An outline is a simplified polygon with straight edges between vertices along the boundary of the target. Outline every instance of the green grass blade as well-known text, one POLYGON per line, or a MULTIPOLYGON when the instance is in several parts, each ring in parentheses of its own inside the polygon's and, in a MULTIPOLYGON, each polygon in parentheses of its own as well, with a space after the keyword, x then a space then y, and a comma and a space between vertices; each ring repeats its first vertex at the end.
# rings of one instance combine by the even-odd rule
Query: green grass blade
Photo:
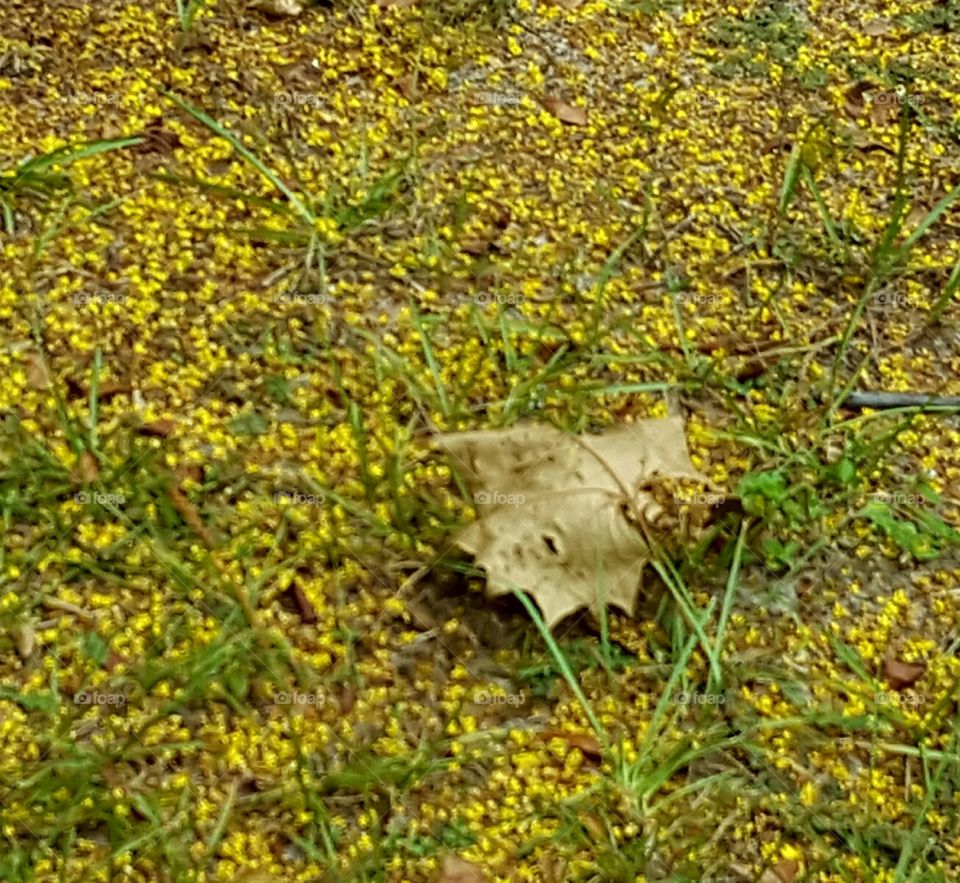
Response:
POLYGON ((566 682, 583 708, 588 720, 596 733, 599 740, 604 747, 608 747, 608 740, 605 730, 593 711, 565 656, 550 632, 539 611, 533 603, 523 591, 515 586, 511 586, 511 590, 527 611, 544 640, 566 682))
POLYGON ((237 136, 203 111, 171 92, 164 90, 164 94, 179 107, 232 145, 237 152, 242 157, 256 169, 272 184, 285 195, 296 213, 308 224, 312 226, 317 219, 313 212, 307 207, 297 194, 286 185, 263 161, 247 148, 237 136))
POLYGON ((910 236, 905 240, 901 249, 902 254, 906 255, 927 231, 950 207, 960 196, 960 185, 957 185, 950 193, 943 197, 924 218, 910 236))

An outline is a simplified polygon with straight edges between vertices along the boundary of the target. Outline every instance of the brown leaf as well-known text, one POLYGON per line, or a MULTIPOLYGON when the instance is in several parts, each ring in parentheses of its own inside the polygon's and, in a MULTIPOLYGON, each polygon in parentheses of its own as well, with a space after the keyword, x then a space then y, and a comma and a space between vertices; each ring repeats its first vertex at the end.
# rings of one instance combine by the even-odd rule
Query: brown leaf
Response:
POLYGON ((798 861, 794 860, 783 859, 776 864, 773 869, 769 869, 764 872, 760 879, 760 883, 791 883, 800 871, 800 865, 798 861))
POLYGON ((845 102, 847 113, 854 117, 858 116, 866 105, 865 99, 865 95, 872 87, 870 83, 866 81, 860 81, 848 89, 845 93, 845 102))
POLYGON ((20 624, 14 630, 14 640, 18 654, 24 660, 30 657, 34 651, 36 644, 36 635, 33 627, 29 624, 20 624))
POLYGON ((487 879, 478 866, 452 855, 448 855, 443 860, 439 874, 434 883, 486 883, 487 879))
POLYGON ((560 730, 549 729, 541 732, 541 737, 546 740, 557 738, 564 740, 573 747, 577 748, 588 758, 598 760, 602 758, 602 747, 595 737, 586 733, 573 733, 560 730))
POLYGON ((301 586, 295 580, 291 585, 289 590, 293 597, 299 611, 300 617, 302 622, 310 624, 315 623, 318 617, 315 609, 301 586))
POLYGON ((132 392, 132 385, 120 382, 109 382, 101 385, 98 391, 98 399, 101 401, 107 401, 119 395, 125 395, 132 392))
POLYGON ((465 253, 474 257, 479 257, 485 254, 489 249, 491 244, 491 240, 487 239, 474 238, 466 241, 460 244, 460 249, 465 253))
POLYGON ((177 477, 182 490, 182 485, 185 481, 189 480, 198 484, 202 483, 204 476, 204 470, 202 466, 195 464, 189 466, 181 467, 177 472, 177 477))
POLYGON ((668 532, 680 515, 678 495, 670 489, 671 480, 708 484, 708 479, 694 468, 687 451, 682 418, 639 420, 596 435, 574 436, 541 424, 520 424, 509 429, 445 434, 438 439, 455 469, 462 474, 480 514, 456 539, 486 572, 488 596, 512 594, 514 585, 532 595, 549 627, 585 606, 597 614, 603 601, 633 615, 641 589, 644 566, 652 559, 644 529, 668 532), (603 599, 597 589, 602 581, 608 587, 603 599))
POLYGON ((396 79, 395 84, 403 96, 409 101, 415 101, 419 94, 416 79, 411 73, 396 79))
POLYGON ((114 650, 110 649, 104 662, 104 667, 107 671, 112 673, 116 668, 122 664, 128 664, 131 660, 127 657, 117 653, 114 650))
POLYGON ((594 840, 594 842, 603 842, 607 835, 607 832, 601 820, 594 814, 587 813, 579 817, 582 825, 594 840))
POLYGON ((588 121, 587 111, 580 107, 569 104, 555 97, 548 97, 543 100, 543 106, 562 122, 572 125, 586 125, 588 121))
POLYGON ((86 450, 80 455, 78 469, 80 479, 85 483, 92 483, 98 478, 99 474, 98 464, 96 459, 90 451, 86 450))
POLYGON ((355 706, 358 698, 358 692, 356 686, 351 682, 346 682, 338 698, 338 703, 341 713, 345 715, 350 713, 355 706))
POLYGON ((43 356, 35 353, 31 353, 26 356, 26 372, 29 385, 34 389, 41 390, 49 389, 51 386, 51 378, 47 364, 43 356))
POLYGON ((883 674, 888 684, 895 690, 907 689, 916 683, 923 675, 926 669, 926 665, 921 663, 911 663, 898 660, 891 656, 887 656, 883 663, 883 674))
POLYGON ((540 875, 543 883, 560 883, 564 878, 563 873, 565 866, 563 860, 556 856, 552 856, 548 854, 544 854, 541 858, 540 863, 540 875))
POLYGON ((255 0, 250 6, 274 17, 287 17, 300 15, 304 9, 303 3, 298 0, 255 0))
POLYGON ((863 24, 863 32, 869 36, 881 36, 890 32, 894 28, 894 24, 890 19, 877 18, 863 24))
POLYGON ((145 139, 133 148, 135 152, 140 154, 159 153, 169 153, 178 147, 182 146, 182 141, 176 132, 167 128, 161 118, 156 118, 147 124, 137 136, 145 139))
POLYGON ((140 426, 138 431, 143 435, 151 437, 158 437, 162 438, 171 434, 176 427, 176 421, 169 419, 161 419, 140 426))

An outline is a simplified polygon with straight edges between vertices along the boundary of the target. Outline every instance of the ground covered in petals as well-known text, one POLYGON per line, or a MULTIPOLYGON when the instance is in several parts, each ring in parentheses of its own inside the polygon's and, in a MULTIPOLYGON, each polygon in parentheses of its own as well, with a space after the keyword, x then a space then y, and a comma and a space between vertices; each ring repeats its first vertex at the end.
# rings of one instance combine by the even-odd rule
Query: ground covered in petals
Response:
POLYGON ((960 165, 960 5, 947 2, 617 2, 604 0, 395 2, 16 0, 5 9, 0 54, 0 879, 190 881, 949 881, 960 877, 960 431, 960 165), (684 417, 692 461, 711 481, 712 526, 700 542, 670 545, 637 610, 570 616, 550 635, 518 598, 484 599, 484 577, 454 539, 479 514, 437 435, 539 422, 580 434, 676 413, 684 417), (928 393, 939 403, 856 399, 864 393, 928 393))

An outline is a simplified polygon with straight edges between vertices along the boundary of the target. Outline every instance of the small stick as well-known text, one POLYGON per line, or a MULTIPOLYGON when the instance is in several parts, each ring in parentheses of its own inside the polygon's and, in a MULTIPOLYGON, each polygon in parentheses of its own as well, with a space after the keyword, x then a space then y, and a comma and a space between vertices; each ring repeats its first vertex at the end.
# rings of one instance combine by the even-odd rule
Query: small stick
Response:
POLYGON ((867 408, 879 410, 909 407, 945 407, 960 408, 960 396, 936 396, 918 393, 882 392, 859 392, 848 395, 842 402, 840 407, 848 409, 861 410, 867 408))

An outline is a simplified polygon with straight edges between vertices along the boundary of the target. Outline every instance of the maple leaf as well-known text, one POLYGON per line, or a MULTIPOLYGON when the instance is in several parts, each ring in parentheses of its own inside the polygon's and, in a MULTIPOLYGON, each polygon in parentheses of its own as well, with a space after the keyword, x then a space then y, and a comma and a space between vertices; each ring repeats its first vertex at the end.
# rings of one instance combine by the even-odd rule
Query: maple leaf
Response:
POLYGON ((471 494, 479 515, 456 539, 487 573, 487 596, 507 595, 516 587, 533 595, 549 627, 584 606, 597 614, 602 603, 612 604, 632 615, 642 586, 643 568, 652 558, 648 537, 660 542, 672 535, 688 535, 702 528, 722 495, 680 491, 681 482, 702 486, 710 483, 690 462, 681 417, 638 421, 595 435, 570 435, 542 425, 520 425, 509 429, 446 434, 439 438, 471 494))

